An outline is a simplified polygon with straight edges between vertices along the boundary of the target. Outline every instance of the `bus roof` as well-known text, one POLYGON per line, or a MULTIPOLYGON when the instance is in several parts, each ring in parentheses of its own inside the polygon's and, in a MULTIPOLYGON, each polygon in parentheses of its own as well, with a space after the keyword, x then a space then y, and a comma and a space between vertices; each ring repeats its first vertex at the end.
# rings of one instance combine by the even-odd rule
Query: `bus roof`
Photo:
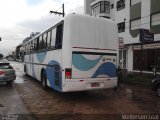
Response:
MULTIPOLYGON (((63 21, 65 21, 69 20, 70 21, 75 20, 76 17, 78 21, 79 18, 86 20, 87 19, 97 20, 101 20, 105 22, 111 23, 115 22, 113 20, 104 18, 99 18, 95 17, 85 14, 79 14, 71 13, 73 14, 69 14, 65 16, 65 17, 60 19, 59 21, 55 22, 52 26, 47 29, 43 31, 39 34, 30 39, 29 41, 24 44, 26 44, 30 42, 38 37, 47 31, 55 26, 63 21)), ((68 24, 67 22, 66 24, 68 24)))

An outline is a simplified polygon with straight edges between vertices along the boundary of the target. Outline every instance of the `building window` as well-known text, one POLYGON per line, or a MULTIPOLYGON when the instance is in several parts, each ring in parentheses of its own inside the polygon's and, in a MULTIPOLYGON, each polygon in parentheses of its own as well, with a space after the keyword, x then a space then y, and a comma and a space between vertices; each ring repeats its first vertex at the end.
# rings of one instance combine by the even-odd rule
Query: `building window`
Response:
POLYGON ((92 9, 92 16, 96 16, 101 13, 105 13, 110 14, 110 2, 106 1, 101 1, 97 3, 91 7, 92 9))
POLYGON ((160 49, 146 49, 145 51, 144 49, 142 53, 141 50, 134 50, 134 54, 133 65, 133 69, 136 70, 141 70, 141 67, 143 71, 151 71, 153 70, 153 66, 154 66, 158 67, 156 68, 157 72, 160 72, 160 66, 159 68, 160 64, 160 49))
POLYGON ((154 31, 154 34, 160 34, 160 12, 155 13, 151 14, 151 22, 150 27, 151 25, 151 30, 154 31))
POLYGON ((117 11, 121 10, 125 8, 125 0, 121 0, 117 1, 117 11))
POLYGON ((120 33, 125 32, 125 22, 121 22, 123 23, 118 23, 118 32, 120 33))
POLYGON ((130 21, 130 25, 131 29, 130 27, 131 30, 136 30, 141 28, 141 19, 139 17, 138 19, 132 20, 130 21))
POLYGON ((131 0, 131 3, 129 4, 134 5, 141 2, 141 0, 131 0))
POLYGON ((111 4, 111 9, 115 8, 114 7, 114 4, 111 4))
POLYGON ((92 6, 92 16, 97 16, 98 13, 99 15, 100 11, 100 2, 92 6))
POLYGON ((105 13, 110 14, 110 2, 106 1, 102 1, 100 2, 100 6, 101 10, 100 8, 100 13, 105 13))
POLYGON ((126 63, 127 59, 127 50, 122 50, 124 49, 120 50, 119 51, 119 65, 122 69, 126 69, 127 67, 127 61, 126 63))
POLYGON ((101 6, 100 13, 105 13, 105 6, 104 2, 101 2, 101 6))
POLYGON ((151 15, 151 25, 153 26, 160 25, 160 12, 156 13, 151 15))

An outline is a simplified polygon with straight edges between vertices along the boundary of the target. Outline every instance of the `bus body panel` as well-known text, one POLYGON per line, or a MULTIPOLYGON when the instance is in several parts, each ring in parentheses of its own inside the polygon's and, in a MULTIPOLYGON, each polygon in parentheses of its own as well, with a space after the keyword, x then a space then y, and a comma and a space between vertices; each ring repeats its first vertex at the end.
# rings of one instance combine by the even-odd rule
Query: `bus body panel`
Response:
POLYGON ((118 40, 117 24, 113 21, 101 18, 95 18, 90 16, 76 15, 69 15, 64 21, 64 31, 63 49, 62 54, 64 55, 62 60, 63 66, 63 68, 71 68, 72 72, 72 76, 71 79, 65 79, 65 85, 63 89, 64 93, 66 91, 77 91, 88 90, 97 89, 112 88, 117 86, 117 81, 116 72, 117 62, 118 40), (90 85, 93 84, 93 86, 90 85))
POLYGON ((118 36, 117 23, 111 20, 104 18, 98 18, 86 15, 71 15, 73 14, 69 15, 64 19, 64 41, 62 42, 66 42, 64 44, 64 49, 66 49, 65 46, 70 48, 70 50, 73 48, 79 47, 82 48, 95 48, 99 49, 118 50, 118 36))
POLYGON ((99 53, 90 53, 84 54, 80 52, 78 53, 74 53, 72 57, 72 78, 75 79, 99 78, 105 78, 116 77, 116 54, 112 54, 102 53, 100 55, 96 55, 99 53))
POLYGON ((41 53, 36 53, 28 55, 25 55, 25 63, 27 70, 27 74, 28 74, 33 77, 40 81, 41 81, 41 74, 42 70, 44 70, 46 74, 47 78, 47 85, 52 88, 57 90, 58 91, 62 91, 62 64, 61 66, 62 62, 61 64, 62 56, 62 50, 55 50, 53 51, 45 51, 41 53), (54 84, 56 83, 55 78, 56 80, 56 75, 54 74, 58 74, 58 79, 57 79, 59 83, 59 85, 54 84), (57 71, 56 72, 55 67, 58 67, 59 70, 57 71))
POLYGON ((118 47, 118 33, 117 26, 116 22, 113 21, 108 19, 102 18, 97 18, 90 16, 86 15, 82 15, 70 14, 64 18, 64 24, 63 43, 62 47, 63 49, 62 54, 65 59, 62 59, 63 67, 66 68, 71 68, 72 64, 72 52, 75 51, 81 51, 94 52, 94 49, 99 49, 98 51, 96 50, 96 52, 106 52, 106 50, 104 51, 103 49, 112 50, 112 52, 117 53, 118 47), (85 48, 83 49, 77 49, 75 48, 85 48), (77 50, 72 50, 75 49, 77 50))
POLYGON ((80 91, 92 90, 99 89, 113 88, 117 86, 117 77, 112 77, 114 78, 100 78, 84 79, 69 79, 65 80, 67 81, 65 86, 63 88, 63 92, 67 92, 80 91))

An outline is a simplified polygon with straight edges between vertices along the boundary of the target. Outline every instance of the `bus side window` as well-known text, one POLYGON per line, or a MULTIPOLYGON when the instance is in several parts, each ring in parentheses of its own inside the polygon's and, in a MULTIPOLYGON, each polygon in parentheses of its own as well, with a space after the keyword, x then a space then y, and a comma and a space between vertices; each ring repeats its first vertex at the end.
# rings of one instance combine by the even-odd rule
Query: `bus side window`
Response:
POLYGON ((37 39, 35 39, 34 42, 34 51, 37 51, 37 39))
POLYGON ((28 53, 30 53, 30 43, 28 43, 28 53))
POLYGON ((42 50, 43 48, 44 42, 43 44, 42 36, 40 36, 39 39, 39 43, 38 50, 42 50))
POLYGON ((47 47, 47 33, 44 33, 43 36, 43 48, 41 49, 46 49, 47 47))
POLYGON ((28 55, 29 51, 29 47, 27 42, 26 48, 26 52, 28 55))
POLYGON ((26 44, 24 47, 24 56, 26 53, 26 44))
POLYGON ((56 40, 55 47, 57 49, 62 49, 62 45, 63 31, 63 24, 61 24, 57 26, 56 36, 56 40))
POLYGON ((34 51, 33 46, 34 48, 34 41, 31 41, 30 44, 30 52, 33 52, 34 51))
POLYGON ((37 44, 36 51, 39 51, 39 37, 35 40, 37 40, 37 44))
POLYGON ((25 53, 27 53, 27 45, 24 46, 25 53))
POLYGON ((47 48, 50 48, 51 36, 51 31, 48 31, 47 36, 47 48))
POLYGON ((51 39, 51 48, 55 48, 55 44, 56 34, 56 28, 54 28, 53 30, 52 28, 51 39))

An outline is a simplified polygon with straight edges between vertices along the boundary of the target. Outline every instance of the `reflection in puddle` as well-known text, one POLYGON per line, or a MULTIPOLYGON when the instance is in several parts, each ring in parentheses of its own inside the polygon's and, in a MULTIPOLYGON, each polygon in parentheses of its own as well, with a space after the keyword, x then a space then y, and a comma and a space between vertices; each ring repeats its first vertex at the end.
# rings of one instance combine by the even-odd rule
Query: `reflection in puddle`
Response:
POLYGON ((13 82, 18 83, 24 83, 24 80, 20 78, 17 77, 15 81, 13 82))
POLYGON ((133 92, 131 89, 127 88, 125 90, 126 95, 128 98, 132 98, 133 92))

